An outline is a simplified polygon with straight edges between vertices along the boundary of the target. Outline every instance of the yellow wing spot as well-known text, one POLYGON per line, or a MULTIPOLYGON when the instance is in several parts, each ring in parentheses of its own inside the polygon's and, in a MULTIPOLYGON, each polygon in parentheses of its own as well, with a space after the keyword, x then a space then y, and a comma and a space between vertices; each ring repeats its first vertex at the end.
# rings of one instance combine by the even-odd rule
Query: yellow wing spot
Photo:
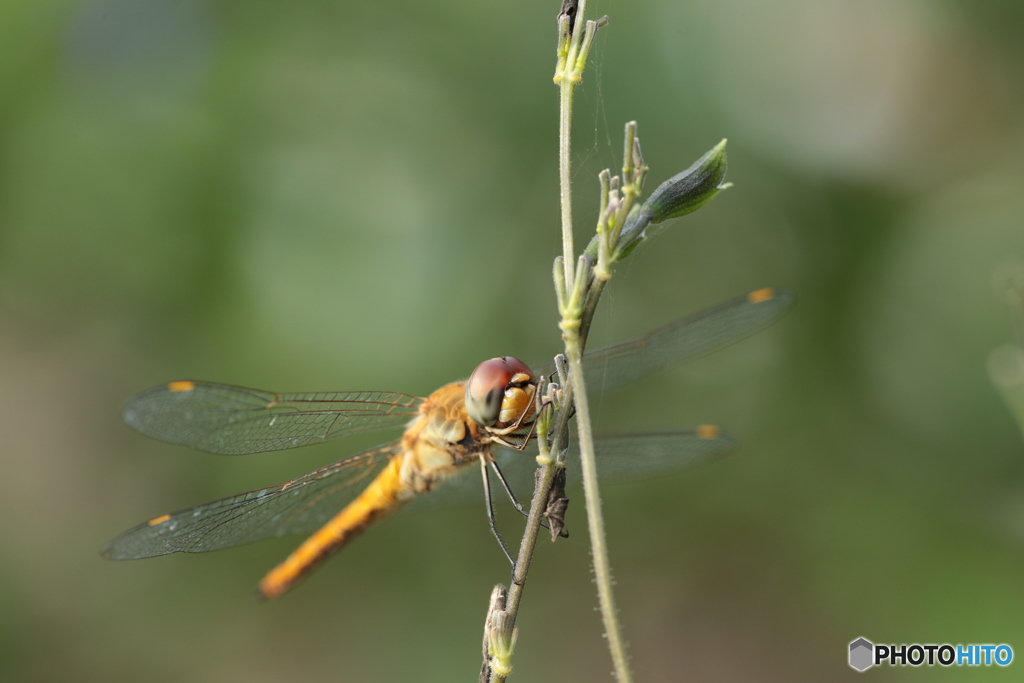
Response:
POLYGON ((747 297, 748 301, 755 304, 770 300, 775 296, 774 289, 769 287, 753 291, 747 297))
POLYGON ((165 514, 156 518, 155 518, 148 521, 148 526, 153 526, 161 524, 169 520, 171 516, 170 514, 165 514))
POLYGON ((696 433, 699 438, 706 439, 711 439, 718 438, 721 434, 720 429, 714 425, 701 425, 696 428, 696 433))
POLYGON ((167 384, 167 389, 171 392, 186 392, 194 390, 195 386, 195 383, 191 381, 174 381, 167 384))

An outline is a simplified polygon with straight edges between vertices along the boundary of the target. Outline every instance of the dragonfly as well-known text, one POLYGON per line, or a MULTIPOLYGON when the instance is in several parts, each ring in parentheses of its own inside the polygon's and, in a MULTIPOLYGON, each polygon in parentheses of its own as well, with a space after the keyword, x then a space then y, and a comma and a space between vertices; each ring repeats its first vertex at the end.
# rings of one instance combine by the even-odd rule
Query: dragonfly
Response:
MULTIPOLYGON (((108 559, 123 560, 219 550, 283 535, 312 534, 259 582, 259 595, 276 598, 298 584, 329 557, 375 523, 436 488, 458 490, 456 475, 477 463, 481 467, 490 523, 497 536, 490 501, 488 466, 493 468, 517 509, 524 513, 496 462, 506 453, 520 455, 534 437, 534 425, 545 405, 544 374, 509 355, 482 361, 467 380, 448 383, 424 398, 391 391, 278 393, 196 380, 179 380, 160 385, 129 399, 121 412, 125 423, 148 437, 216 454, 239 455, 290 449, 386 428, 405 427, 401 437, 290 480, 154 517, 116 537, 101 552, 108 559)), ((588 384, 610 390, 670 364, 700 356, 747 336, 779 319, 792 305, 793 296, 784 290, 765 288, 676 321, 643 336, 584 355, 588 384)), ((704 425, 691 430, 597 438, 596 447, 599 474, 633 477, 655 474, 702 462, 731 451, 735 442, 716 426, 704 425)))

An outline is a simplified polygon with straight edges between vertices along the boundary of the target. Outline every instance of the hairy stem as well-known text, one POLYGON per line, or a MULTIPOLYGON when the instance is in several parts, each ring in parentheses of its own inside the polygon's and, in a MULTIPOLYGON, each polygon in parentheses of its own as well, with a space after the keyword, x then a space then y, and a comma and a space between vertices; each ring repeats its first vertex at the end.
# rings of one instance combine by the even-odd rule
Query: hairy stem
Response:
MULTIPOLYGON (((582 261, 577 271, 573 273, 573 240, 571 174, 571 129, 574 91, 581 78, 587 55, 598 26, 595 22, 585 23, 586 0, 581 0, 578 7, 571 45, 564 69, 556 79, 560 87, 560 135, 559 154, 564 280, 559 289, 563 292, 572 288, 571 301, 562 307, 562 328, 566 351, 570 364, 570 386, 574 395, 588 524, 600 609, 617 680, 621 683, 632 681, 616 611, 600 497, 593 440, 593 433, 582 363, 583 346, 603 283, 588 297, 594 278, 583 273, 586 267, 582 261), (586 25, 585 35, 579 30, 586 25)), ((623 163, 631 167, 628 157, 623 163)))
POLYGON ((588 400, 583 375, 581 340, 577 337, 573 340, 567 340, 566 347, 570 365, 570 372, 577 393, 575 399, 577 427, 586 506, 594 572, 602 618, 617 680, 621 683, 628 683, 632 680, 617 614, 612 583, 611 570, 602 511, 588 400))
MULTIPOLYGON (((511 638, 514 628, 526 581, 541 526, 542 519, 558 465, 552 457, 548 444, 548 431, 545 423, 539 431, 538 436, 539 454, 538 458, 539 468, 528 517, 504 607, 507 617, 506 623, 507 629, 506 637, 511 638)), ((563 449, 568 431, 568 421, 570 410, 561 410, 555 427, 555 437, 552 443, 556 453, 563 449)), ((504 683, 508 675, 491 669, 491 683, 504 683)), ((564 405, 571 405, 573 388, 569 384, 565 391, 564 405)))
POLYGON ((573 281, 574 246, 572 216, 571 159, 571 120, 575 84, 564 78, 560 85, 559 151, 560 189, 561 217, 564 278, 567 285, 573 281))

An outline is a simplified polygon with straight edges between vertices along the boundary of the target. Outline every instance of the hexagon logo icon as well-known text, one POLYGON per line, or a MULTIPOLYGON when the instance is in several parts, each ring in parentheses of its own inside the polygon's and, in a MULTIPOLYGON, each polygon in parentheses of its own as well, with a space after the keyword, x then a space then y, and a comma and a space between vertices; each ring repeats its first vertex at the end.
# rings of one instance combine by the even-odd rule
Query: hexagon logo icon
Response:
POLYGON ((873 654, 874 644, 862 637, 852 641, 849 645, 849 665, 857 671, 862 672, 873 666, 873 654))

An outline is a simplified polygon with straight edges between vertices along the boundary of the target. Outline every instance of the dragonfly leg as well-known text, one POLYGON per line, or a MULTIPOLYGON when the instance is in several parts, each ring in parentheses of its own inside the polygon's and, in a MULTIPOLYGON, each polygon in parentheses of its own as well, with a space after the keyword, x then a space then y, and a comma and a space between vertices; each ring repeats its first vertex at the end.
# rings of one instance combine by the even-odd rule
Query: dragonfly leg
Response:
MULTIPOLYGON (((528 517, 529 513, 518 500, 496 462, 492 459, 491 464, 504 490, 517 511, 523 515, 528 517)), ((564 529, 559 533, 559 537, 568 538, 570 533, 564 529)), ((549 528, 547 522, 541 521, 541 526, 545 528, 549 528)))
POLYGON ((488 475, 486 456, 481 453, 480 458, 487 513, 488 519, 492 532, 515 571, 516 563, 503 539, 496 526, 494 515, 489 476, 488 475))

